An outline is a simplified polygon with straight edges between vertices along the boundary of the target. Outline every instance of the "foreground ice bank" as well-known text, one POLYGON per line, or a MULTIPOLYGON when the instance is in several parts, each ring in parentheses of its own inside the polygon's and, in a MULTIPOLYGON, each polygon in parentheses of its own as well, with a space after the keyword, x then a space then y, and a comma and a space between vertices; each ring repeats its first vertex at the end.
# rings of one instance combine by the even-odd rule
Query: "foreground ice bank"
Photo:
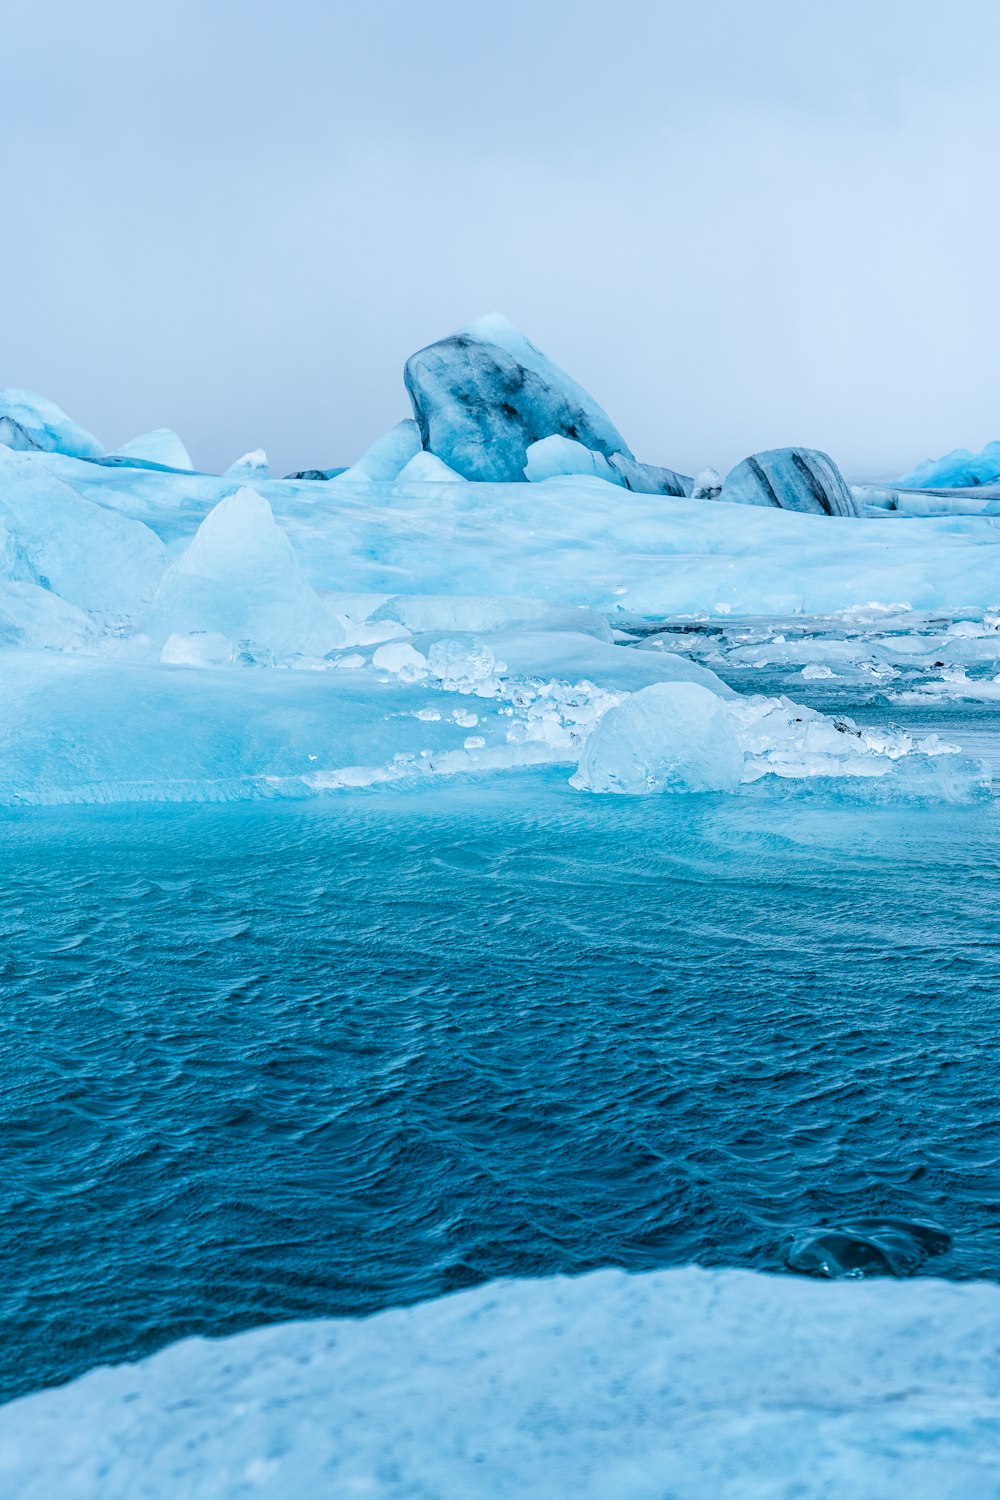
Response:
POLYGON ((543 1500, 566 1496, 622 1500, 744 1500, 750 1496, 855 1496, 883 1500, 992 1500, 1000 1490, 1000 1289, 990 1284, 929 1281, 819 1284, 746 1272, 690 1269, 633 1276, 610 1270, 572 1279, 501 1283, 373 1318, 285 1325, 216 1341, 188 1340, 136 1366, 96 1371, 67 1386, 28 1397, 0 1410, 0 1490, 12 1500, 178 1500, 335 1495, 543 1500))

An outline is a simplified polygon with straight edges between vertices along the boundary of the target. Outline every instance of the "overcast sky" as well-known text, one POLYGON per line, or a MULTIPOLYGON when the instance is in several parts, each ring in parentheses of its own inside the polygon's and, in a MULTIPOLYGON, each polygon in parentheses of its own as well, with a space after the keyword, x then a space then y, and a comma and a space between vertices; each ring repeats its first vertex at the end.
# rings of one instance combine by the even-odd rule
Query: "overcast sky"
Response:
POLYGON ((2 130, 0 384, 41 390, 111 446, 154 426, 175 427, 201 467, 217 468, 260 444, 276 470, 348 462, 408 409, 400 371, 407 354, 488 310, 501 309, 600 400, 641 458, 692 471, 711 462, 724 470, 749 451, 794 442, 827 448, 852 475, 890 473, 928 455, 1000 437, 1000 108, 1000 9, 993 0, 838 0, 508 0, 493 6, 462 0, 173 0, 153 6, 130 0, 0 0, 0 126, 2 130))

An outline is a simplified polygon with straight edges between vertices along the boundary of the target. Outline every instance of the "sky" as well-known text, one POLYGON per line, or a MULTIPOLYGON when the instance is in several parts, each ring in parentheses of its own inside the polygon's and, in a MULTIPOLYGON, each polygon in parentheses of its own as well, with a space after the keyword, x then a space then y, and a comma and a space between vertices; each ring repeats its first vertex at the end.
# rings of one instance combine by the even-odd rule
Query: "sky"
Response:
POLYGON ((175 0, 155 6, 128 0, 0 0, 0 275, 0 385, 40 390, 111 447, 153 427, 174 427, 200 467, 214 470, 263 445, 276 472, 348 463, 409 409, 401 375, 406 355, 490 310, 502 310, 603 404, 640 459, 694 472, 711 463, 724 472, 749 452, 795 442, 828 450, 851 477, 885 477, 931 455, 1000 438, 1000 109, 1000 8, 991 0, 840 0, 835 6, 794 0, 506 0, 496 7, 446 0, 175 0))

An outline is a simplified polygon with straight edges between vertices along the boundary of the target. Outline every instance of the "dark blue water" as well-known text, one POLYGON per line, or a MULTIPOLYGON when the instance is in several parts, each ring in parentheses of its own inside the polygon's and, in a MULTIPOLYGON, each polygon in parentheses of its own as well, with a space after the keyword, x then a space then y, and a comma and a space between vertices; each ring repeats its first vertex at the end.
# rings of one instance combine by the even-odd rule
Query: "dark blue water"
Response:
POLYGON ((196 1332, 219 1334, 274 1319, 365 1312, 499 1276, 697 1261, 780 1270, 795 1231, 873 1213, 934 1218, 954 1235, 953 1247, 924 1270, 957 1277, 1000 1275, 1000 1125, 995 1038, 1000 898, 996 807, 855 807, 812 797, 597 799, 571 793, 555 775, 414 795, 348 797, 315 804, 38 811, 0 821, 0 984, 2 991, 0 1234, 0 1390, 7 1397, 196 1332))

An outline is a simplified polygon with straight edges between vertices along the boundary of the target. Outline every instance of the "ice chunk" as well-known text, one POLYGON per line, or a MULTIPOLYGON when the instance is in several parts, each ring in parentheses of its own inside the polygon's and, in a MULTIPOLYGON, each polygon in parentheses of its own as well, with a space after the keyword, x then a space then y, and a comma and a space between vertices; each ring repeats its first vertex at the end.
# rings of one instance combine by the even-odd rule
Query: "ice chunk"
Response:
POLYGON ((405 466, 420 452, 422 447, 419 426, 410 418, 402 421, 376 441, 352 466, 335 476, 336 481, 376 483, 387 483, 395 480, 405 466))
POLYGON ((464 482, 462 476, 430 452, 420 451, 402 467, 396 481, 396 487, 402 487, 408 484, 426 482, 445 483, 464 482))
POLYGON ((269 478, 269 465, 266 452, 259 448, 244 455, 227 469, 224 477, 228 479, 249 480, 265 480, 269 478))
POLYGON ((54 403, 30 391, 13 388, 0 390, 0 444, 16 450, 57 452, 85 459, 93 459, 101 456, 104 450, 94 437, 69 419, 54 403))
POLYGON ((599 453, 632 455, 621 435, 593 399, 526 339, 508 320, 495 313, 414 354, 406 363, 405 378, 423 444, 468 480, 522 481, 529 445, 557 433, 599 453))
POLYGON ((723 484, 719 498, 725 502, 759 506, 771 506, 789 510, 838 516, 858 516, 861 509, 830 456, 818 451, 800 448, 785 448, 752 454, 732 470, 723 484))
POLYGON ((696 476, 691 494, 693 499, 718 499, 721 493, 723 481, 717 470, 711 467, 707 467, 696 476))
POLYGON ((376 668, 399 676, 402 681, 416 681, 428 676, 427 658, 405 641, 396 641, 378 647, 373 655, 372 664, 376 668))
POLYGON ((143 629, 155 641, 199 631, 211 631, 239 644, 256 658, 283 660, 294 654, 321 655, 345 642, 345 628, 335 620, 302 572, 287 538, 277 525, 267 501, 246 486, 220 502, 204 520, 187 549, 167 570, 143 629))
POLYGON ((163 427, 139 436, 121 446, 108 456, 112 458, 136 459, 142 462, 177 470, 193 470, 193 465, 187 450, 175 432, 163 427))
POLYGON ((718 696, 696 683, 659 683, 634 694, 606 713, 586 743, 573 784, 583 790, 639 795, 666 792, 695 792, 731 790, 741 781, 743 756, 732 720, 718 696))
POLYGON ((895 482, 901 488, 933 489, 938 488, 958 488, 997 484, 1000 480, 1000 441, 994 441, 987 444, 979 454, 973 454, 969 449, 957 449, 938 459, 928 459, 895 482))

